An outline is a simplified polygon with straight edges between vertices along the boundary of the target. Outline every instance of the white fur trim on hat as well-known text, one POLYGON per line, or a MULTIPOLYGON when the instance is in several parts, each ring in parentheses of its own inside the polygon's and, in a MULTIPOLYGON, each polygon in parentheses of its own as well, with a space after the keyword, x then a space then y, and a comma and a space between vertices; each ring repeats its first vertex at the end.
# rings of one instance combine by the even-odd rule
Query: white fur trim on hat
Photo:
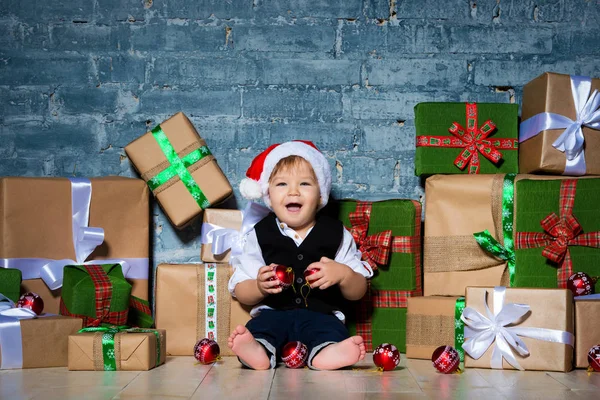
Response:
POLYGON ((262 197, 261 185, 256 181, 249 178, 243 178, 240 184, 240 192, 243 197, 252 200, 256 200, 262 197))

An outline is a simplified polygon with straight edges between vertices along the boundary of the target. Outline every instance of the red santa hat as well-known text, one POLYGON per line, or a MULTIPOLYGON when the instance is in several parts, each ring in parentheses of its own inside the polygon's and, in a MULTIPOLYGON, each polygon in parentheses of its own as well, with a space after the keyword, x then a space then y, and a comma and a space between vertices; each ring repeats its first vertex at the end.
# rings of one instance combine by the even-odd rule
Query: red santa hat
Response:
POLYGON ((274 144, 255 157, 246 173, 247 178, 242 179, 240 186, 240 192, 244 198, 254 200, 261 198, 270 209, 271 205, 268 192, 268 180, 275 166, 280 160, 289 156, 297 156, 301 157, 311 165, 316 176, 319 185, 321 201, 319 206, 319 210, 327 204, 331 187, 331 174, 329 165, 325 157, 311 141, 295 140, 279 144, 274 144))

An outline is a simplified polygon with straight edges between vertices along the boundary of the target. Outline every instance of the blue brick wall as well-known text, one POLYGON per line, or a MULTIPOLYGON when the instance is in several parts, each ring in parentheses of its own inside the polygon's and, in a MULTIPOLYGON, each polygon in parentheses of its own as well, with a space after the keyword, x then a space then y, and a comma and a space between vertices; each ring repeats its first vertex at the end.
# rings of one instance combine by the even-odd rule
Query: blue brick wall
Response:
MULTIPOLYGON (((455 101, 520 102, 523 84, 545 71, 600 76, 600 2, 596 0, 449 0, 442 2, 435 0, 79 0, 45 1, 1 0, 0 11, 0 175, 93 176, 110 175, 136 176, 123 150, 125 145, 177 111, 183 111, 192 119, 235 188, 237 197, 226 205, 243 206, 236 187, 254 155, 271 143, 302 137, 316 142, 328 157, 334 174, 334 197, 371 199, 420 197, 424 191, 414 174, 414 104, 424 101, 455 101)), ((198 224, 176 233, 155 204, 154 211, 154 261, 199 261, 198 224)))

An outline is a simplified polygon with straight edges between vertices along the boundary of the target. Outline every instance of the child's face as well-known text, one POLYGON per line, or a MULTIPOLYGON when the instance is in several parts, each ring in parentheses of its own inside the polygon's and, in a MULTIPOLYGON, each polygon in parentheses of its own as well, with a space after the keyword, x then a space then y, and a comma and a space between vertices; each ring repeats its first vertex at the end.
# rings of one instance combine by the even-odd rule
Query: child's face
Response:
POLYGON ((305 238, 306 233, 314 224, 317 211, 320 199, 320 193, 319 186, 311 166, 305 161, 301 161, 297 166, 282 169, 273 176, 269 182, 269 194, 272 208, 279 220, 285 223, 305 238))

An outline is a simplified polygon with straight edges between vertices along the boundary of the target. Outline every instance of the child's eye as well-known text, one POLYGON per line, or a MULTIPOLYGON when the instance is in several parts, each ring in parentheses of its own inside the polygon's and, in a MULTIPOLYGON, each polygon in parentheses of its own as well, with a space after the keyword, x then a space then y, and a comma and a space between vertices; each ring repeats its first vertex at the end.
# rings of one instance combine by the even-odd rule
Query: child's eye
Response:
POLYGON ((301 182, 301 185, 304 186, 311 186, 313 185, 309 182, 301 182))
POLYGON ((286 186, 286 183, 284 182, 279 182, 275 185, 278 187, 281 187, 286 186))

